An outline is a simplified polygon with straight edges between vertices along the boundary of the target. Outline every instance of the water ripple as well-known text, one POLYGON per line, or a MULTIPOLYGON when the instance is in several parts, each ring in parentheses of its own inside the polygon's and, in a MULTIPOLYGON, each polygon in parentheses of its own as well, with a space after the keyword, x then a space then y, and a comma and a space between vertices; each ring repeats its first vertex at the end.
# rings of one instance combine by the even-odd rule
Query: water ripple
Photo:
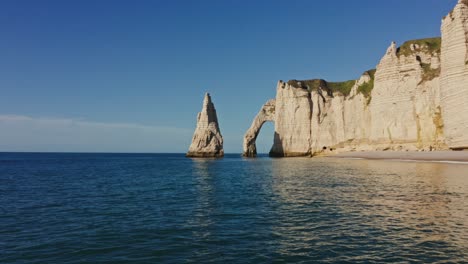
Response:
POLYGON ((327 159, 243 159, 236 155, 220 160, 207 160, 187 159, 180 155, 119 154, 19 154, 0 153, 0 263, 220 263, 280 263, 284 262, 317 263, 468 263, 468 166, 459 164, 392 162, 382 161, 327 159))

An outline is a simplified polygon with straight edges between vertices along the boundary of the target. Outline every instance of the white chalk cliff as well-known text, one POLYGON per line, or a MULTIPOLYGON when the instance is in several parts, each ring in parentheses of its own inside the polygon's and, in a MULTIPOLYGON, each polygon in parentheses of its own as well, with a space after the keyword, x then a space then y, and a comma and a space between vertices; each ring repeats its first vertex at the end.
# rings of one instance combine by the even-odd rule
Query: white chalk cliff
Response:
POLYGON ((224 157, 223 143, 223 139, 219 127, 216 111, 213 103, 209 94, 207 92, 204 98, 202 110, 198 115, 197 120, 197 125, 193 137, 192 142, 186 155, 188 157, 224 157))
POLYGON ((255 142, 258 135, 263 124, 268 121, 275 121, 275 101, 273 98, 263 105, 259 112, 254 119, 250 127, 246 133, 244 137, 243 147, 244 151, 243 155, 248 157, 252 157, 257 155, 256 145, 255 142))
MULTIPOLYGON (((366 71, 358 80, 343 82, 329 82, 319 79, 299 81, 278 82, 274 109, 268 109, 274 116, 275 130, 274 142, 270 152, 270 156, 309 156, 347 151, 380 150, 415 150, 468 149, 468 0, 460 0, 455 8, 442 22, 442 37, 408 41, 397 47, 396 43, 391 43, 375 70, 366 71)), ((244 137, 244 156, 255 156, 255 140, 263 122, 255 122, 244 137)))
POLYGON ((468 149, 468 0, 460 0, 452 12, 443 19, 441 28, 442 34, 441 79, 441 106, 444 123, 444 132, 447 145, 454 149, 468 149))

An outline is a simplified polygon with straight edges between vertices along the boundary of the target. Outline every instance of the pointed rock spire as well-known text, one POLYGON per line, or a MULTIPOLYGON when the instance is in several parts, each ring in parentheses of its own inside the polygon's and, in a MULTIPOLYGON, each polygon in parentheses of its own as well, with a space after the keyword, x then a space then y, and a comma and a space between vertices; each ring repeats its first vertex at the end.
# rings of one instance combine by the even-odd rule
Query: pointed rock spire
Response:
POLYGON ((186 156, 189 157, 224 157, 223 143, 223 139, 219 128, 216 111, 214 105, 211 100, 211 96, 207 92, 204 98, 202 110, 198 115, 197 120, 197 124, 189 150, 186 156))
POLYGON ((396 56, 397 50, 396 42, 392 41, 390 45, 387 49, 386 55, 389 56, 396 56))

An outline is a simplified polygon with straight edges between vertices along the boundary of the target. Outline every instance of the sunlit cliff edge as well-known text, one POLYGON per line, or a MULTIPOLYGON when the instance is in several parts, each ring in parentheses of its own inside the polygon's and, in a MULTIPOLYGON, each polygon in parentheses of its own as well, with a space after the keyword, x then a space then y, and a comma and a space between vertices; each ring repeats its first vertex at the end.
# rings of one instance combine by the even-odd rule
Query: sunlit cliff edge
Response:
POLYGON ((273 121, 275 126, 274 142, 269 156, 285 157, 294 156, 310 156, 352 151, 395 150, 455 150, 468 149, 468 0, 460 0, 454 9, 442 20, 441 37, 408 41, 397 47, 396 42, 391 44, 375 69, 364 72, 360 79, 343 82, 328 82, 322 79, 278 81, 276 98, 268 100, 253 121, 251 126, 244 136, 243 155, 250 157, 256 156, 255 140, 264 122, 273 121))

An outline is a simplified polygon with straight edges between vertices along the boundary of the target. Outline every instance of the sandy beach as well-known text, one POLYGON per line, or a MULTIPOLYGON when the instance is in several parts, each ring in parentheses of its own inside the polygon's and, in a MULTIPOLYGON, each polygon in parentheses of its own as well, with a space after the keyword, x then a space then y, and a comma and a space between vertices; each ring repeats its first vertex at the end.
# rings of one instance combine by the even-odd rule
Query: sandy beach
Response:
POLYGON ((411 151, 407 152, 389 151, 370 151, 368 152, 352 152, 342 153, 330 156, 328 157, 343 158, 354 158, 367 159, 390 160, 396 160, 419 161, 447 162, 468 162, 468 151, 441 151, 423 152, 411 151))

